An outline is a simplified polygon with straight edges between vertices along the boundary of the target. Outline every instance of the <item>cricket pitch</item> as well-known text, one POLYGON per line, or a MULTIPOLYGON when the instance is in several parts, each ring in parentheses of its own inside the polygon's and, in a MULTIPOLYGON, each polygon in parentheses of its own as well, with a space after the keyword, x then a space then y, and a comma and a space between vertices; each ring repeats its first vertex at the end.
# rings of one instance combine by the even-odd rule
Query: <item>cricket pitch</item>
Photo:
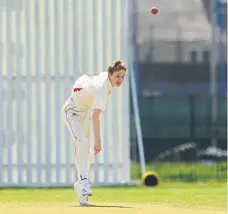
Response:
POLYGON ((191 213, 200 214, 225 214, 225 211, 209 210, 205 210, 201 209, 180 207, 175 207, 168 205, 155 204, 143 203, 102 203, 91 205, 87 207, 81 207, 76 204, 72 203, 58 202, 53 203, 47 202, 28 202, 24 203, 12 202, 7 203, 8 202, 0 204, 0 213, 9 214, 50 214, 54 213, 59 214, 91 214, 91 213, 96 214, 127 214, 140 214, 138 213, 149 214, 153 213, 156 214, 193 214, 191 213))

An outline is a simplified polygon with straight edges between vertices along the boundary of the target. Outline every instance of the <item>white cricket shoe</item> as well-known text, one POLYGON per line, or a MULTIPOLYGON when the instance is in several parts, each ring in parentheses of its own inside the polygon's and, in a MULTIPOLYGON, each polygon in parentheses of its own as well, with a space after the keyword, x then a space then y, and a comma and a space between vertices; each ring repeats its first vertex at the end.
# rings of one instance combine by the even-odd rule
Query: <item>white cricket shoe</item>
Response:
POLYGON ((81 195, 86 196, 92 196, 91 184, 90 186, 89 182, 87 178, 81 178, 80 183, 79 181, 81 188, 80 186, 81 190, 81 195))
POLYGON ((79 182, 77 182, 74 184, 74 188, 76 192, 79 204, 82 206, 87 206, 88 204, 88 196, 83 196, 81 193, 81 186, 79 182))

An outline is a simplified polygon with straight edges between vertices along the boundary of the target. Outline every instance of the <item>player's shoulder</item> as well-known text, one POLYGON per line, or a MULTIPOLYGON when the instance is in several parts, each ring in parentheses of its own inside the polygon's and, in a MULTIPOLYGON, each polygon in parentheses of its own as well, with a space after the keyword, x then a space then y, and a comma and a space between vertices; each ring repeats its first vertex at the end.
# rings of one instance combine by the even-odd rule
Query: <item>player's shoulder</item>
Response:
POLYGON ((101 72, 101 73, 93 77, 91 77, 93 81, 93 83, 96 89, 97 87, 97 89, 105 87, 106 85, 107 80, 108 76, 108 72, 101 72))
POLYGON ((73 87, 83 88, 88 85, 89 80, 89 76, 85 74, 84 74, 80 76, 76 79, 76 80, 73 87))

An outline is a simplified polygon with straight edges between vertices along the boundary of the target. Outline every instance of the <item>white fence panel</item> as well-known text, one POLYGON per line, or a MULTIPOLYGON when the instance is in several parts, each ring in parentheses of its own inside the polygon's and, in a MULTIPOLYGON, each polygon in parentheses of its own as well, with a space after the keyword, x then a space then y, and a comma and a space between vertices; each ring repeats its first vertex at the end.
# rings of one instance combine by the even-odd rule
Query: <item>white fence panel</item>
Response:
MULTIPOLYGON (((77 177, 74 162, 73 143, 69 132, 63 124, 60 111, 64 101, 68 98, 72 85, 77 77, 83 73, 94 74, 105 71, 112 60, 121 59, 128 63, 128 1, 114 0, 28 0, 14 1, 3 1, 0 8, 0 144, 1 151, 0 164, 0 186, 71 186, 77 177)), ((123 181, 128 182, 130 178, 129 127, 129 85, 127 78, 122 88, 115 91, 111 99, 102 120, 103 152, 95 158, 91 170, 91 180, 93 184, 118 184, 123 181)))

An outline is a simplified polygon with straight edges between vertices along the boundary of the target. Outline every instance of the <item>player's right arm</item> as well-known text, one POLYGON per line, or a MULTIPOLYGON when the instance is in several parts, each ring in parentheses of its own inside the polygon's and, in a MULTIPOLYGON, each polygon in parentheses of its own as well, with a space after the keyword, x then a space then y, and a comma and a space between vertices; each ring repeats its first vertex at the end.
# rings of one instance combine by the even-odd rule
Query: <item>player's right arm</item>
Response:
POLYGON ((101 144, 100 129, 100 116, 101 110, 96 108, 93 111, 92 118, 93 124, 94 140, 95 140, 94 145, 95 154, 99 153, 101 150, 101 144))
POLYGON ((93 106, 92 121, 93 125, 94 139, 95 140, 94 145, 95 154, 99 153, 101 150, 101 143, 100 126, 100 115, 105 109, 107 97, 107 93, 106 88, 108 87, 103 87, 101 86, 96 89, 93 106))

